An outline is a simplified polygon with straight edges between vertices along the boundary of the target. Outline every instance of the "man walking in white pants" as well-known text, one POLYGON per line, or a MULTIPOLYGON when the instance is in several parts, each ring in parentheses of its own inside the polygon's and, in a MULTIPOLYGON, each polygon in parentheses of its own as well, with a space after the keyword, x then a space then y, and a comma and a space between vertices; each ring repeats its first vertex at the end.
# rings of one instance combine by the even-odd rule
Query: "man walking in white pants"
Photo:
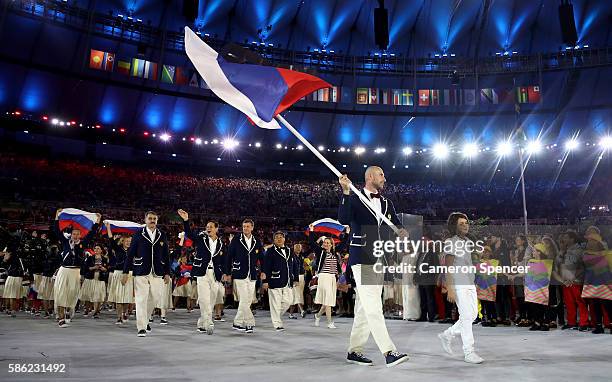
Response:
MULTIPOLYGON (((408 360, 408 355, 398 352, 389 335, 387 330, 383 313, 381 297, 384 274, 374 272, 374 264, 385 259, 374 256, 373 249, 373 244, 376 240, 389 239, 389 229, 369 206, 360 200, 358 196, 350 192, 350 180, 344 174, 339 180, 343 193, 340 203, 338 214, 340 223, 350 225, 349 263, 352 271, 356 290, 355 314, 348 351, 347 362, 360 365, 373 365, 372 361, 363 355, 363 349, 371 333, 385 360, 387 367, 395 366, 408 360)), ((392 202, 380 195, 386 181, 383 170, 375 165, 366 169, 364 193, 376 210, 390 219, 397 226, 401 225, 396 213, 392 202)), ((407 236, 406 230, 401 228, 400 233, 407 236)))
POLYGON ((168 243, 166 235, 157 229, 158 215, 152 211, 145 213, 145 227, 133 235, 131 244, 128 250, 123 270, 122 284, 126 285, 131 270, 134 277, 136 312, 138 336, 145 337, 147 332, 152 332, 148 320, 161 297, 163 283, 170 283, 170 267, 168 243))
POLYGON ((483 362, 482 358, 474 352, 474 339, 471 325, 478 315, 478 304, 476 288, 474 284, 474 274, 464 270, 473 265, 471 257, 473 251, 478 249, 475 243, 466 236, 469 230, 469 222, 467 216, 462 213, 454 212, 448 217, 447 227, 451 237, 445 243, 444 248, 451 248, 445 254, 445 266, 464 267, 463 271, 452 273, 447 272, 445 276, 448 293, 447 298, 450 302, 456 302, 459 314, 459 319, 455 324, 439 335, 443 348, 447 353, 452 355, 452 341, 455 336, 460 335, 463 343, 464 359, 467 363, 479 364, 483 362))
POLYGON ((238 309, 233 324, 233 329, 240 332, 253 333, 255 324, 255 319, 252 313, 251 308, 255 291, 255 284, 257 275, 256 266, 257 260, 262 261, 263 247, 260 241, 255 238, 252 234, 254 227, 254 222, 250 219, 245 219, 242 224, 242 233, 233 237, 228 247, 228 252, 226 260, 224 280, 230 282, 233 278, 239 302, 238 309))
POLYGON ((225 267, 224 250, 222 242, 218 235, 219 222, 211 220, 206 223, 206 232, 195 233, 196 230, 191 228, 189 221, 189 214, 185 211, 179 208, 178 213, 183 220, 183 225, 185 236, 192 240, 196 250, 196 254, 194 258, 191 275, 197 279, 198 302, 200 309, 200 317, 197 323, 197 331, 201 333, 205 332, 209 335, 212 335, 214 330, 214 323, 212 317, 213 306, 215 303, 219 285, 224 273, 225 267))
POLYGON ((271 319, 276 331, 284 331, 282 316, 293 303, 293 287, 297 285, 299 278, 299 272, 289 247, 285 246, 285 236, 283 232, 276 232, 273 237, 274 245, 268 248, 264 257, 263 270, 261 276, 263 289, 268 291, 271 319))

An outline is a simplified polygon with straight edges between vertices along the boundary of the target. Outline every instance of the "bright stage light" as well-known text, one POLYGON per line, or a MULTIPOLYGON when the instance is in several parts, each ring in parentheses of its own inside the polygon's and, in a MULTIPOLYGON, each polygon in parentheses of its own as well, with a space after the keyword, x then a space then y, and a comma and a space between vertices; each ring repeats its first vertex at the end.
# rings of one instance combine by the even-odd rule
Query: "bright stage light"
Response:
POLYGON ((411 155, 413 153, 413 149, 410 147, 404 147, 402 151, 404 155, 411 155))
POLYGON ((281 149, 282 147, 283 146, 279 143, 275 145, 276 149, 281 149))
POLYGON ((387 150, 383 147, 378 147, 380 148, 376 148, 374 152, 377 154, 385 153, 386 151, 387 150))
POLYGON ((354 149, 355 154, 360 155, 364 153, 366 151, 364 147, 359 146, 354 149))
POLYGON ((511 142, 507 141, 503 141, 505 142, 501 142, 497 145, 496 150, 499 156, 506 156, 512 153, 513 149, 511 142))
POLYGON ((346 148, 344 147, 340 147, 339 151, 341 152, 345 152, 346 150, 346 148))
POLYGON ((297 150, 302 150, 303 148, 303 147, 301 144, 297 146, 297 150))
POLYGON ((165 133, 164 132, 161 136, 160 134, 160 139, 165 142, 168 142, 170 140, 171 136, 169 134, 165 133))
POLYGON ((604 150, 608 150, 612 149, 612 136, 605 136, 600 140, 599 144, 604 150))
POLYGON ((260 142, 256 142, 255 145, 256 148, 260 148, 261 147, 261 143, 260 142))
POLYGON ((478 155, 478 145, 474 143, 466 143, 463 148, 462 152, 464 157, 472 158, 478 155))
POLYGON ((538 154, 542 149, 542 145, 537 139, 536 141, 532 141, 528 142, 526 149, 527 153, 531 155, 536 154, 538 154))
POLYGON ((201 145, 202 143, 202 139, 200 138, 196 138, 195 140, 195 144, 197 145, 201 145))
POLYGON ((448 146, 442 143, 437 143, 433 148, 433 154, 435 158, 440 159, 445 159, 447 158, 449 154, 449 150, 448 146))
POLYGON ((325 147, 321 145, 319 145, 318 148, 319 151, 324 151, 325 147))
POLYGON ((236 148, 239 144, 239 142, 233 139, 229 139, 229 138, 225 140, 224 139, 223 144, 224 148, 228 150, 232 150, 236 148))
POLYGON ((53 125, 57 125, 59 124, 59 120, 57 118, 53 118, 51 122, 53 125))
POLYGON ((571 139, 566 142, 565 145, 566 150, 571 151, 577 149, 579 145, 579 142, 575 139, 571 139))

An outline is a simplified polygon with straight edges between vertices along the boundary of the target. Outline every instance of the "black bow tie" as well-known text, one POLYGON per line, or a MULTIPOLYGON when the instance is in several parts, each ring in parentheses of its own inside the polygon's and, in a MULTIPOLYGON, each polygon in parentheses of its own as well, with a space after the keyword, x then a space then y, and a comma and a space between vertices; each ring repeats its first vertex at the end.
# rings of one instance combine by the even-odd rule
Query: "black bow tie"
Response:
POLYGON ((379 193, 371 193, 370 195, 370 199, 377 198, 379 198, 380 200, 381 196, 379 193))

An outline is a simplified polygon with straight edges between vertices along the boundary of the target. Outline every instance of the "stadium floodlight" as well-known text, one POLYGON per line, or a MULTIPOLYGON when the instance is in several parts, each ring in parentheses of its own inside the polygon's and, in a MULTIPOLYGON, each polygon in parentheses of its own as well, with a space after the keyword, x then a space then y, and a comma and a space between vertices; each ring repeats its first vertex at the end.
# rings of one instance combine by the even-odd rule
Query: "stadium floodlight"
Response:
POLYGON ((57 118, 53 118, 51 122, 52 122, 53 125, 57 125, 59 124, 59 120, 57 118))
POLYGON ((297 146, 297 150, 302 150, 303 148, 303 144, 302 146, 301 144, 297 146))
POLYGON ((477 144, 475 143, 466 143, 463 147, 463 148, 462 152, 464 157, 472 158, 478 155, 478 151, 479 149, 477 144))
POLYGON ((448 157, 449 153, 449 149, 447 145, 443 143, 439 143, 433 146, 433 154, 436 159, 441 159, 439 160, 445 159, 448 157))
POLYGON ((170 134, 164 133, 160 135, 160 139, 165 142, 168 142, 171 138, 170 134))
POLYGON ((579 144, 578 140, 574 139, 569 139, 571 140, 566 141, 565 146, 566 150, 571 151, 572 151, 578 148, 579 144))
POLYGON ((364 147, 360 146, 354 149, 354 151, 356 155, 360 155, 364 153, 365 153, 366 149, 364 147))
POLYGON ((339 151, 341 152, 345 152, 346 150, 346 148, 344 147, 340 147, 339 151))
POLYGON ((540 141, 538 140, 534 140, 536 141, 531 141, 527 143, 527 145, 526 150, 529 155, 534 155, 539 153, 542 149, 542 145, 540 141))
POLYGON ((599 141, 599 145, 601 146, 603 150, 608 150, 612 149, 612 136, 605 136, 599 141))
POLYGON ((239 142, 233 139, 229 138, 223 141, 223 145, 226 150, 232 150, 236 148, 239 144, 239 142))
POLYGON ((319 145, 318 148, 319 151, 324 151, 325 147, 321 145, 319 145))
POLYGON ((277 148, 275 149, 282 149, 283 146, 281 145, 283 144, 277 143, 275 147, 277 148))
POLYGON ((407 156, 412 154, 413 153, 413 149, 410 147, 404 147, 402 151, 404 155, 408 155, 407 156))
POLYGON ((261 147, 261 143, 260 142, 256 142, 255 145, 256 148, 260 148, 261 147))
POLYGON ((512 143, 509 141, 503 141, 499 143, 498 144, 496 148, 497 154, 500 156, 506 156, 512 153, 513 149, 512 143))
POLYGON ((200 138, 196 138, 195 140, 195 144, 197 145, 201 145, 202 143, 202 139, 200 138))
POLYGON ((387 150, 383 147, 380 147, 376 148, 374 152, 377 154, 385 153, 386 151, 387 150))

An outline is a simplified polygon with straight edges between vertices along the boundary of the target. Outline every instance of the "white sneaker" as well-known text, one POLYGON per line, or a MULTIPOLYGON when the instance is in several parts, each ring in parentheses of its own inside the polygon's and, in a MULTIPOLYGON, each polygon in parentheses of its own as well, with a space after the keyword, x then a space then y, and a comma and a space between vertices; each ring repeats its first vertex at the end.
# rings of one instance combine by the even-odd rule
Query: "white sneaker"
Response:
POLYGON ((454 339, 450 336, 445 333, 447 332, 443 332, 438 334, 438 338, 440 339, 444 351, 450 355, 453 355, 452 344, 452 340, 454 339))
POLYGON ((319 317, 317 313, 316 312, 314 316, 315 322, 315 326, 318 327, 320 326, 320 315, 319 317))
POLYGON ((330 329, 335 329, 337 328, 334 323, 335 322, 331 322, 326 326, 330 329))
POLYGON ((479 364, 483 362, 484 360, 474 352, 469 353, 465 354, 464 361, 468 363, 477 364, 479 364))

